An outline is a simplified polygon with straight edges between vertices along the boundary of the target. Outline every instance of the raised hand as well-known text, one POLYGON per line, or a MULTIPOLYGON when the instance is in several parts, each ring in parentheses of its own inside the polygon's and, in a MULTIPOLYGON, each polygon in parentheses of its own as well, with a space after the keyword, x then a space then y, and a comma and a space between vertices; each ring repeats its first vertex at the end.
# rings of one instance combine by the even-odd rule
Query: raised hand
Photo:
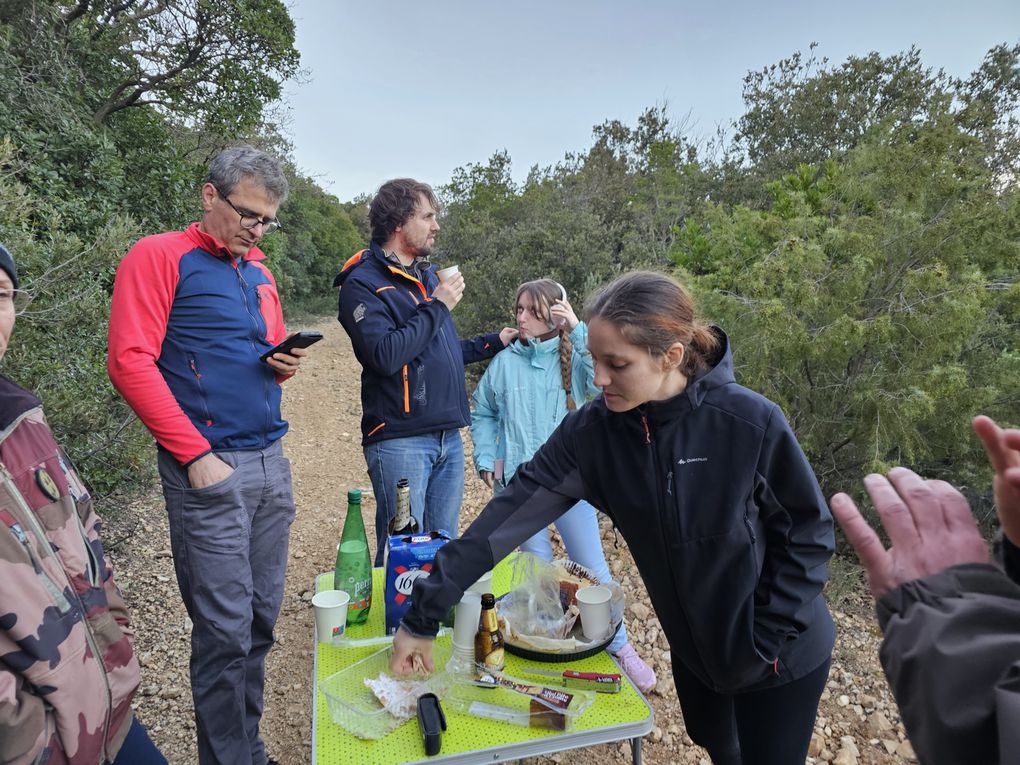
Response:
POLYGON ((997 513, 1005 535, 1016 546, 1020 546, 1020 429, 1001 429, 993 420, 983 415, 974 418, 972 424, 975 432, 983 443, 990 462, 995 472, 993 486, 997 513))
POLYGON ((865 476, 864 483, 891 542, 887 551, 878 536, 863 517, 851 498, 842 492, 833 496, 830 503, 833 512, 858 555, 865 570, 872 593, 877 598, 906 582, 933 574, 951 566, 966 563, 987 563, 990 558, 987 546, 977 528, 966 499, 948 483, 935 480, 926 481, 908 469, 897 467, 890 471, 887 478, 876 474, 865 476))
POLYGON ((449 310, 453 310, 463 297, 465 286, 464 278, 462 273, 456 272, 437 285, 432 294, 432 297, 439 300, 445 304, 449 310))
POLYGON ((566 326, 568 332, 573 330, 578 325, 579 320, 568 300, 564 299, 556 299, 550 308, 550 312, 554 321, 561 320, 566 326))

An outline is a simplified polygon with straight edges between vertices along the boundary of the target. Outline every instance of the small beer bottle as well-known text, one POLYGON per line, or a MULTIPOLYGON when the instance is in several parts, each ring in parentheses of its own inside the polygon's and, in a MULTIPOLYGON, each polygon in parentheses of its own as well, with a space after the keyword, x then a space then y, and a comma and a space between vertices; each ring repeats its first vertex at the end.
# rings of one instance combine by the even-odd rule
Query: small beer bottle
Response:
POLYGON ((402 478, 397 481, 396 494, 396 511, 388 526, 388 535, 404 536, 417 533, 420 529, 417 519, 411 514, 410 493, 409 482, 407 478, 402 478))
POLYGON ((477 665, 483 665, 488 671, 502 671, 505 665, 504 648, 504 639, 498 623, 495 607, 495 599, 492 593, 482 594, 481 603, 482 607, 478 631, 475 637, 475 661, 477 665))
POLYGON ((348 491, 348 507, 337 555, 334 574, 334 589, 346 591, 350 596, 347 620, 349 624, 362 624, 368 619, 372 598, 372 567, 366 531, 362 515, 361 492, 357 489, 348 491))

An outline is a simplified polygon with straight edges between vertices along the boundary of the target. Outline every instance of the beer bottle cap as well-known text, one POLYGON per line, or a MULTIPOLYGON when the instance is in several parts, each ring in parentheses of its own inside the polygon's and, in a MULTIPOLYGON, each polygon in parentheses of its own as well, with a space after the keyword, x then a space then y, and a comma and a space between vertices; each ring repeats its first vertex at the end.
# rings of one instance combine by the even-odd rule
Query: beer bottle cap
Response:
POLYGON ((491 593, 486 593, 481 596, 481 602, 482 608, 493 608, 495 603, 495 596, 491 593))
POLYGON ((347 499, 349 504, 361 504, 361 489, 349 489, 347 495, 347 499))

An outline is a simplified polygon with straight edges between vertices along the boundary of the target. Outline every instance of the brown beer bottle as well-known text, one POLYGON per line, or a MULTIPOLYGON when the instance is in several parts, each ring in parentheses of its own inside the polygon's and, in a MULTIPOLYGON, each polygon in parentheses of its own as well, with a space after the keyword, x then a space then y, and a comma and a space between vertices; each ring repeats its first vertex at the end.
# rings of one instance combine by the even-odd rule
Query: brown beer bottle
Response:
POLYGON ((492 593, 482 594, 481 603, 482 607, 478 632, 475 637, 475 660, 477 665, 483 665, 488 671, 502 671, 505 665, 504 648, 504 638, 498 625, 498 621, 495 609, 495 599, 492 593))

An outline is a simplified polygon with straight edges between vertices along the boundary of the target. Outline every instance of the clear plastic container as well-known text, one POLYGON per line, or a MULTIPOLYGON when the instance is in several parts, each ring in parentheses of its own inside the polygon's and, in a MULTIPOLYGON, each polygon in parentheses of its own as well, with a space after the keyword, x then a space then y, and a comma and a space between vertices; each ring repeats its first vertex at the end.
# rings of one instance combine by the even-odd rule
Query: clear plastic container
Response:
POLYGON ((386 647, 334 674, 320 680, 318 687, 325 697, 331 719, 357 737, 365 739, 379 739, 414 717, 414 705, 418 696, 429 691, 441 696, 448 681, 446 673, 442 669, 450 658, 450 646, 434 644, 433 654, 436 670, 431 676, 415 675, 396 678, 388 671, 392 647, 386 647), (411 710, 410 717, 397 717, 389 712, 365 683, 366 679, 375 680, 381 677, 420 683, 416 689, 397 693, 390 699, 391 705, 402 705, 411 710))
POLYGON ((449 710, 476 717, 482 717, 522 726, 557 731, 572 731, 577 720, 596 700, 595 692, 527 681, 501 673, 488 673, 506 684, 482 684, 467 677, 450 677, 443 698, 443 705, 449 710))

